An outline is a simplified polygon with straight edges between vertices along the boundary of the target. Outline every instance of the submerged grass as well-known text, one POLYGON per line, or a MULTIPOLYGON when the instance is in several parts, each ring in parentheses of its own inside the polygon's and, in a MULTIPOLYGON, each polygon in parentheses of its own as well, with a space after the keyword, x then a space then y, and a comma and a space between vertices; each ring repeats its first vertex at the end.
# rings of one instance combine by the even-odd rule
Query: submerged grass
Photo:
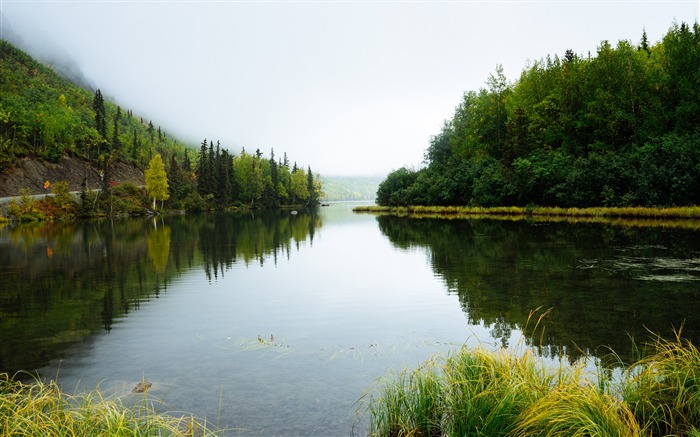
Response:
POLYGON ((415 371, 406 371, 380 380, 372 393, 364 398, 370 426, 369 435, 382 437, 459 435, 492 436, 700 436, 700 354, 695 346, 677 336, 672 342, 657 337, 654 342, 655 353, 625 368, 621 378, 614 381, 608 372, 588 370, 583 360, 573 365, 561 363, 557 368, 548 368, 538 360, 530 347, 518 353, 505 350, 489 351, 481 347, 473 349, 463 348, 454 353, 436 357, 415 371))
POLYGON ((22 383, 11 379, 8 374, 0 374, 0 435, 5 436, 205 436, 217 434, 208 428, 206 423, 190 416, 176 417, 158 413, 144 397, 144 402, 132 407, 125 406, 119 399, 106 398, 99 389, 86 393, 74 396, 63 393, 55 382, 46 383, 38 380, 31 383, 22 383))

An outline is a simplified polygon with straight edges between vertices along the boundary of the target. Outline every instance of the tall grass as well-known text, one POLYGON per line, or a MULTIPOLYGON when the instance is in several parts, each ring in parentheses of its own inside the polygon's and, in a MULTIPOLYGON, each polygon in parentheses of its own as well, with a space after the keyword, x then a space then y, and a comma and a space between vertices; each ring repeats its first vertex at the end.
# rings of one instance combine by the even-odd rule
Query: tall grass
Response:
POLYGON ((675 340, 669 341, 657 337, 655 342, 657 351, 655 355, 642 359, 628 370, 629 380, 623 391, 623 398, 639 422, 644 424, 645 428, 654 435, 698 435, 697 429, 700 428, 700 354, 694 345, 680 336, 678 331, 675 340))
POLYGON ((700 206, 660 208, 646 207, 608 207, 586 208, 534 207, 471 207, 449 206, 419 206, 397 207, 375 206, 356 206, 352 211, 385 215, 391 215, 403 217, 425 218, 464 219, 481 219, 486 218, 511 221, 518 220, 530 220, 547 222, 606 223, 631 227, 667 227, 700 230, 700 206))
POLYGON ((583 367, 575 367, 549 389, 545 396, 538 399, 522 412, 517 419, 517 425, 511 435, 524 436, 536 435, 547 436, 586 436, 631 437, 644 435, 628 406, 610 393, 601 390, 601 385, 581 374, 583 367))
POLYGON ((625 368, 618 380, 599 367, 592 372, 583 360, 571 365, 562 363, 556 368, 547 367, 537 358, 531 348, 516 352, 504 350, 488 351, 481 347, 473 349, 463 348, 454 353, 433 358, 427 364, 412 372, 406 371, 380 380, 372 393, 366 396, 365 412, 369 415, 369 435, 387 437, 415 435, 426 436, 565 436, 700 436, 700 353, 690 342, 681 340, 679 335, 674 341, 667 341, 657 337, 653 344, 656 352, 625 368))
POLYGON ((209 430, 206 423, 190 416, 176 417, 158 413, 145 398, 143 402, 132 407, 127 407, 118 399, 106 398, 99 389, 86 393, 73 396, 62 392, 54 381, 46 383, 37 380, 28 384, 12 380, 8 374, 0 374, 0 435, 5 436, 175 436, 200 436, 215 435, 214 431, 209 430))
POLYGON ((358 206, 352 209, 356 212, 365 212, 422 215, 431 214, 468 216, 473 215, 509 215, 542 216, 596 217, 623 218, 674 218, 695 219, 700 218, 700 206, 666 207, 591 207, 585 208, 539 207, 535 206, 531 207, 505 206, 496 207, 442 206, 418 206, 393 207, 383 206, 358 206))

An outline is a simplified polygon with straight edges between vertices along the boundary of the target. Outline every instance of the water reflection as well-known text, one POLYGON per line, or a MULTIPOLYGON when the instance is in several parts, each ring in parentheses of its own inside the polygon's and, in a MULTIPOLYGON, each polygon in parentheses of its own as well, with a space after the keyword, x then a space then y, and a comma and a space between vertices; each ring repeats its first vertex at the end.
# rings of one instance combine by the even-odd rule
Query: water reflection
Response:
POLYGON ((154 217, 152 221, 153 225, 153 230, 148 233, 147 239, 148 255, 152 262, 154 268, 157 273, 164 273, 166 269, 170 252, 171 234, 171 227, 161 222, 161 226, 158 228, 158 218, 154 217))
POLYGON ((524 330, 530 344, 537 346, 542 354, 548 356, 568 356, 572 361, 584 353, 603 357, 614 351, 627 361, 635 359, 632 341, 647 341, 650 332, 666 335, 683 326, 684 336, 694 341, 700 340, 700 320, 696 317, 700 310, 700 291, 696 281, 700 279, 700 234, 694 231, 650 228, 625 228, 602 224, 533 223, 485 220, 458 220, 420 219, 380 216, 377 220, 380 228, 395 246, 405 248, 417 246, 429 249, 431 267, 444 281, 450 292, 457 294, 466 316, 471 324, 485 323, 493 337, 506 345, 512 330, 524 330), (531 330, 536 321, 529 318, 533 309, 551 310, 535 333, 531 330))
POLYGON ((321 219, 315 211, 306 211, 293 216, 287 212, 274 212, 263 214, 217 214, 188 217, 183 216, 32 225, 0 228, 0 372, 36 369, 61 356, 67 346, 97 332, 110 331, 117 320, 138 309, 141 303, 157 297, 166 290, 173 279, 188 270, 202 268, 209 281, 215 281, 236 263, 275 263, 280 256, 288 257, 304 240, 312 242, 316 228, 321 226, 321 219))
MULTIPOLYGON (((415 219, 384 216, 376 218, 379 229, 395 247, 427 253, 431 270, 445 285, 448 292, 457 296, 467 324, 486 326, 492 338, 504 346, 522 329, 530 344, 537 346, 543 355, 577 357, 583 353, 603 356, 613 350, 625 360, 635 359, 632 340, 645 341, 651 332, 667 335, 682 324, 685 337, 700 342, 700 288, 700 234, 693 230, 662 228, 623 228, 608 224, 530 223, 519 221, 415 219), (536 332, 530 316, 536 308, 551 310, 536 332)), ((303 245, 312 246, 323 219, 313 210, 295 215, 282 211, 263 214, 218 214, 17 226, 0 228, 0 371, 35 370, 62 356, 69 345, 100 332, 108 332, 144 302, 159 298, 174 281, 193 270, 202 271, 210 285, 221 281, 234 266, 265 265, 287 259, 303 245)), ((369 287, 367 280, 354 282, 342 278, 350 272, 362 280, 363 267, 357 267, 357 257, 372 257, 374 218, 363 217, 369 228, 345 228, 344 233, 355 232, 351 242, 327 241, 334 254, 316 262, 311 270, 329 275, 327 283, 317 283, 337 300, 339 287, 369 287)), ((385 277, 370 279, 389 294, 397 279, 389 275, 389 266, 403 259, 373 258, 385 277)), ((326 215, 332 223, 352 223, 353 218, 331 208, 326 215)), ((401 314, 400 296, 393 298, 398 318, 401 314)), ((310 276, 296 279, 297 283, 307 282, 310 276)), ((358 301, 360 307, 373 304, 358 301)))

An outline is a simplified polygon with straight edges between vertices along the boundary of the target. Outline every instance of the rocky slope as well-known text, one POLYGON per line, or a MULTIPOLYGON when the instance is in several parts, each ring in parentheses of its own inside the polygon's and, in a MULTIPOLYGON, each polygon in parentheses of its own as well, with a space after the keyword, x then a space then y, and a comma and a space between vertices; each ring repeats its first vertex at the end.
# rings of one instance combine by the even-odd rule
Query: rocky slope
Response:
MULTIPOLYGON (((79 191, 83 178, 87 177, 88 188, 97 188, 101 185, 100 172, 89 161, 73 157, 64 157, 57 163, 53 163, 27 158, 20 159, 14 167, 4 170, 0 175, 0 197, 16 196, 20 194, 20 190, 25 189, 31 194, 42 194, 48 192, 44 188, 44 184, 47 180, 52 183, 62 181, 69 182, 69 191, 79 191)), ((141 185, 145 184, 143 171, 135 166, 121 162, 114 162, 113 168, 112 182, 120 183, 129 181, 141 185)))

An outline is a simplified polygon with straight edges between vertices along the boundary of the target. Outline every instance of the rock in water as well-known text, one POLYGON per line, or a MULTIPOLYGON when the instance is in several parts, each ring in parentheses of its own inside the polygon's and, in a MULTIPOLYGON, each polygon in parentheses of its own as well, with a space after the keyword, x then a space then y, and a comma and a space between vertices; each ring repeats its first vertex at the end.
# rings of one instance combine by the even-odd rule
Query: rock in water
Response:
POLYGON ((132 393, 143 393, 150 389, 152 385, 152 383, 146 380, 142 380, 141 382, 137 383, 133 390, 132 389, 132 393))

